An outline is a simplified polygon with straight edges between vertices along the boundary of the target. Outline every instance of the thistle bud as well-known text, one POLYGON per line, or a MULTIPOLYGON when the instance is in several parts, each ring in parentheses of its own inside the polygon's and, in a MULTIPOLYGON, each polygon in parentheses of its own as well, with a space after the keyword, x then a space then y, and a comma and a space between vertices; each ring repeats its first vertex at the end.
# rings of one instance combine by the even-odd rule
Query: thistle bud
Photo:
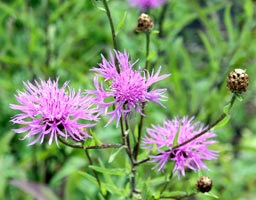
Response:
POLYGON ((205 176, 201 176, 197 181, 197 189, 198 191, 203 193, 208 192, 211 190, 212 186, 212 181, 209 177, 205 176))
POLYGON ((143 13, 139 16, 138 21, 138 23, 136 28, 136 32, 137 31, 149 32, 153 27, 154 23, 152 18, 148 15, 144 13, 143 13))
POLYGON ((241 93, 246 91, 249 83, 248 76, 248 74, 246 74, 245 70, 241 69, 234 69, 233 71, 229 73, 227 81, 227 86, 230 90, 231 92, 236 93, 241 93))

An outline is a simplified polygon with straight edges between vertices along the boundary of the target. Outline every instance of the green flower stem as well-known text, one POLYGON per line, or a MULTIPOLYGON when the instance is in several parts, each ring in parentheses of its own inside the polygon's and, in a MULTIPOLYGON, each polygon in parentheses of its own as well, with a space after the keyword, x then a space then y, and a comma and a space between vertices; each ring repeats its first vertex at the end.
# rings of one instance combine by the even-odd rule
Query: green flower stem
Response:
MULTIPOLYGON (((101 145, 89 146, 85 148, 89 150, 90 149, 99 149, 114 148, 118 148, 124 146, 121 144, 103 144, 101 145)), ((59 141, 61 141, 62 144, 63 142, 63 144, 72 148, 80 149, 84 149, 84 146, 82 145, 78 145, 72 144, 65 140, 61 137, 58 137, 59 141)))
MULTIPOLYGON (((133 193, 137 193, 136 186, 136 173, 135 162, 133 157, 133 153, 131 147, 129 134, 126 133, 129 131, 129 125, 127 119, 123 120, 125 121, 125 142, 127 145, 126 152, 129 158, 131 166, 131 174, 132 174, 130 178, 131 191, 130 192, 130 198, 134 197, 133 196, 133 193)), ((123 128, 123 123, 121 123, 122 130, 124 133, 123 128)))
POLYGON ((146 58, 145 56, 146 59, 145 64, 145 68, 143 69, 148 70, 148 63, 149 65, 148 58, 149 54, 150 42, 150 32, 147 32, 145 33, 146 37, 146 58))
POLYGON ((103 3, 108 17, 110 25, 112 35, 113 45, 113 46, 115 50, 119 49, 117 47, 116 35, 114 26, 110 10, 108 5, 107 0, 103 0, 103 3))
MULTIPOLYGON (((106 199, 108 199, 107 194, 104 195, 101 188, 101 184, 100 180, 96 171, 92 169, 94 176, 95 177, 99 187, 102 195, 103 195, 104 199, 108 200, 106 199)), ((89 151, 86 149, 85 148, 85 153, 88 159, 90 165, 94 165, 93 164, 92 160, 89 154, 89 151)))
MULTIPOLYGON (((137 141, 134 147, 133 155, 135 160, 137 160, 137 158, 139 151, 141 139, 143 123, 144 119, 145 111, 145 107, 146 103, 144 102, 142 102, 142 104, 141 108, 142 112, 144 115, 141 115, 141 116, 138 128, 138 136, 137 141)), ((149 65, 148 58, 149 54, 150 40, 150 32, 147 32, 145 33, 146 37, 146 58, 145 65, 144 69, 147 70, 148 70, 149 67, 147 66, 149 65)))
MULTIPOLYGON (((223 112, 225 113, 223 113, 218 117, 216 121, 214 121, 211 125, 201 132, 188 140, 172 148, 173 149, 171 150, 176 149, 180 147, 185 145, 201 136, 213 128, 220 122, 229 114, 227 113, 223 112)), ((229 104, 230 108, 229 106, 229 112, 232 107, 234 103, 236 98, 236 94, 233 94, 233 95, 229 104)))
MULTIPOLYGON (((211 129, 213 128, 223 120, 229 113, 235 101, 237 96, 236 95, 238 94, 233 94, 233 95, 230 101, 229 106, 229 110, 228 108, 229 112, 227 113, 223 112, 217 119, 216 121, 215 121, 208 127, 193 137, 186 141, 180 144, 173 147, 172 150, 176 149, 185 145, 201 136, 207 132, 211 129)), ((145 159, 135 163, 135 166, 137 166, 146 162, 150 160, 149 156, 148 158, 145 159)), ((160 153, 156 155, 161 155, 160 153)))

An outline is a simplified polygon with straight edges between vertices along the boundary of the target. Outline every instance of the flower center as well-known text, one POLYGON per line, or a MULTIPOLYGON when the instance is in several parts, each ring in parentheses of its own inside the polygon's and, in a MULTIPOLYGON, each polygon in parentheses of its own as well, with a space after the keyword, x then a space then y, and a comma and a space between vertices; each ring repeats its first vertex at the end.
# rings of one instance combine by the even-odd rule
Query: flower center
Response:
POLYGON ((144 83, 145 81, 143 77, 137 72, 135 72, 133 73, 128 75, 124 73, 123 75, 122 73, 113 81, 112 86, 112 90, 114 91, 114 95, 117 101, 119 101, 125 104, 126 103, 135 103, 139 101, 143 102, 146 100, 144 94, 147 90, 147 89, 144 83))
POLYGON ((65 120, 63 118, 59 119, 55 119, 51 120, 49 118, 45 118, 42 123, 42 125, 46 125, 45 127, 45 131, 46 131, 53 127, 54 126, 56 126, 59 130, 63 131, 61 130, 64 130, 64 127, 62 122, 65 120))

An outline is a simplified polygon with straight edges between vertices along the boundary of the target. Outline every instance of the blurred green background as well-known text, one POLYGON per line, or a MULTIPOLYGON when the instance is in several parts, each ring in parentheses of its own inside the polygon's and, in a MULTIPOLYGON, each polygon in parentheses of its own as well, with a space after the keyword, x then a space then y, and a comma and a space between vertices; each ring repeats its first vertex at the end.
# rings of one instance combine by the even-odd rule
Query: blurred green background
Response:
MULTIPOLYGON (((256 107, 255 91, 256 43, 256 2, 249 0, 188 0, 169 0, 166 6, 149 11, 155 22, 154 30, 158 30, 159 34, 151 33, 150 61, 151 68, 162 66, 162 73, 172 73, 170 77, 156 84, 155 88, 167 87, 168 100, 164 104, 166 108, 151 104, 147 104, 147 115, 144 128, 152 123, 156 124, 167 118, 171 119, 175 116, 196 116, 196 120, 209 124, 216 119, 232 96, 226 86, 226 75, 235 68, 245 68, 249 76, 249 87, 242 102, 236 102, 232 110, 231 119, 227 125, 216 130, 218 143, 213 148, 220 152, 219 160, 207 162, 210 170, 200 173, 212 177, 214 185, 212 193, 223 200, 254 200, 256 195, 256 134, 256 121, 255 117, 256 107)), ((12 133, 13 126, 8 120, 17 113, 9 108, 9 103, 17 103, 15 97, 16 91, 23 89, 22 81, 60 77, 60 83, 70 80, 70 85, 75 88, 93 89, 93 74, 90 69, 97 66, 101 59, 100 54, 107 56, 113 48, 109 23, 101 1, 88 0, 0 0, 0 67, 1 71, 0 88, 0 110, 2 115, 0 121, 0 199, 20 199, 27 200, 34 199, 35 187, 29 183, 38 183, 41 191, 42 184, 50 186, 43 188, 49 196, 45 199, 55 199, 51 191, 62 199, 101 199, 97 185, 90 179, 93 175, 83 151, 70 149, 61 144, 59 148, 45 144, 27 147, 27 141, 19 141, 22 136, 12 133), (79 171, 87 172, 83 176, 79 171)), ((136 8, 131 8, 125 0, 110 0, 109 4, 117 34, 118 49, 122 51, 126 49, 133 61, 139 60, 135 67, 144 66, 145 58, 145 35, 134 33, 140 11, 136 8)), ((128 162, 122 149, 113 162, 108 163, 112 150, 90 150, 95 165, 111 169, 126 167, 128 162)), ((138 168, 138 187, 143 188, 143 182, 149 182, 149 190, 152 194, 159 189, 165 176, 151 169, 153 164, 147 164, 138 168)), ((122 199, 118 193, 124 194, 128 189, 127 177, 116 174, 106 175, 102 174, 101 178, 112 186, 108 188, 110 199, 122 199)), ((107 119, 103 119, 93 130, 104 143, 120 143, 120 133, 114 124, 104 129, 107 119)), ((189 171, 186 176, 179 180, 175 177, 170 184, 169 191, 183 191, 190 192, 194 190, 198 174, 189 171)), ((198 195, 186 199, 215 199, 204 195, 198 195)), ((140 158, 146 158, 142 151, 140 158)))

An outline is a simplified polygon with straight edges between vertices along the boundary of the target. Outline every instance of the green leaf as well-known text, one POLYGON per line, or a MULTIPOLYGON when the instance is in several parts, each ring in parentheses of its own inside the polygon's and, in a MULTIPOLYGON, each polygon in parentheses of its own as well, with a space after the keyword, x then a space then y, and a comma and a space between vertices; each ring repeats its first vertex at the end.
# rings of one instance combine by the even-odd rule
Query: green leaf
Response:
POLYGON ((243 101, 243 96, 241 94, 237 93, 236 94, 236 99, 241 102, 243 101))
POLYGON ((91 136, 92 135, 94 140, 97 146, 98 144, 98 146, 102 145, 102 143, 95 133, 91 130, 90 131, 91 136))
POLYGON ((154 30, 149 33, 157 35, 159 34, 159 30, 154 30))
POLYGON ((153 59, 152 58, 156 57, 157 54, 156 51, 153 51, 148 55, 147 60, 153 59))
MULTIPOLYGON (((88 180, 89 180, 97 185, 98 185, 97 179, 85 172, 79 171, 78 173, 84 177, 88 180)), ((106 194, 107 190, 105 185, 102 181, 101 184, 101 190, 104 195, 106 194)))
POLYGON ((180 130, 181 123, 180 121, 179 127, 175 135, 173 143, 173 147, 177 146, 178 145, 178 141, 180 130))
POLYGON ((113 149, 114 153, 111 154, 109 158, 108 163, 114 162, 113 161, 118 154, 122 149, 127 148, 125 146, 121 146, 121 147, 117 149, 118 150, 113 149))
POLYGON ((207 193, 204 193, 206 197, 207 196, 212 197, 216 199, 219 199, 219 197, 211 192, 207 193))
POLYGON ((4 12, 13 17, 16 18, 15 11, 12 7, 9 6, 4 3, 0 2, 0 11, 3 12, 4 12))
POLYGON ((181 191, 173 191, 171 192, 164 192, 162 196, 175 197, 179 197, 180 196, 181 197, 189 194, 185 193, 187 192, 181 191))
POLYGON ((126 173, 126 169, 122 168, 116 168, 108 169, 96 166, 89 165, 91 166, 88 167, 98 172, 103 173, 114 175, 120 176, 124 176, 126 173))
POLYGON ((225 107, 224 105, 223 111, 227 116, 230 112, 231 107, 231 103, 228 103, 225 107))
POLYGON ((151 179, 149 178, 145 181, 144 182, 141 194, 143 200, 144 199, 150 199, 152 196, 151 190, 149 188, 151 187, 149 186, 151 179))
POLYGON ((85 166, 85 159, 81 157, 70 157, 65 163, 60 170, 56 173, 55 174, 51 180, 51 184, 54 185, 58 183, 60 184, 62 179, 77 171, 82 167, 85 166))
POLYGON ((215 130, 224 126, 228 123, 231 117, 230 115, 226 115, 217 125, 213 127, 214 129, 215 130))
POLYGON ((71 6, 73 6, 71 5, 77 2, 75 1, 67 1, 65 2, 58 7, 58 9, 51 13, 50 18, 50 22, 53 22, 63 14, 69 11, 71 6))
POLYGON ((116 33, 117 35, 124 24, 125 20, 127 16, 127 12, 124 12, 122 19, 120 21, 117 26, 116 33))
POLYGON ((228 34, 229 41, 232 43, 234 43, 235 39, 234 32, 233 23, 231 17, 231 4, 230 4, 225 8, 225 12, 224 19, 228 34))
POLYGON ((95 145, 94 144, 94 138, 87 138, 83 145, 84 149, 85 149, 89 146, 95 145))

